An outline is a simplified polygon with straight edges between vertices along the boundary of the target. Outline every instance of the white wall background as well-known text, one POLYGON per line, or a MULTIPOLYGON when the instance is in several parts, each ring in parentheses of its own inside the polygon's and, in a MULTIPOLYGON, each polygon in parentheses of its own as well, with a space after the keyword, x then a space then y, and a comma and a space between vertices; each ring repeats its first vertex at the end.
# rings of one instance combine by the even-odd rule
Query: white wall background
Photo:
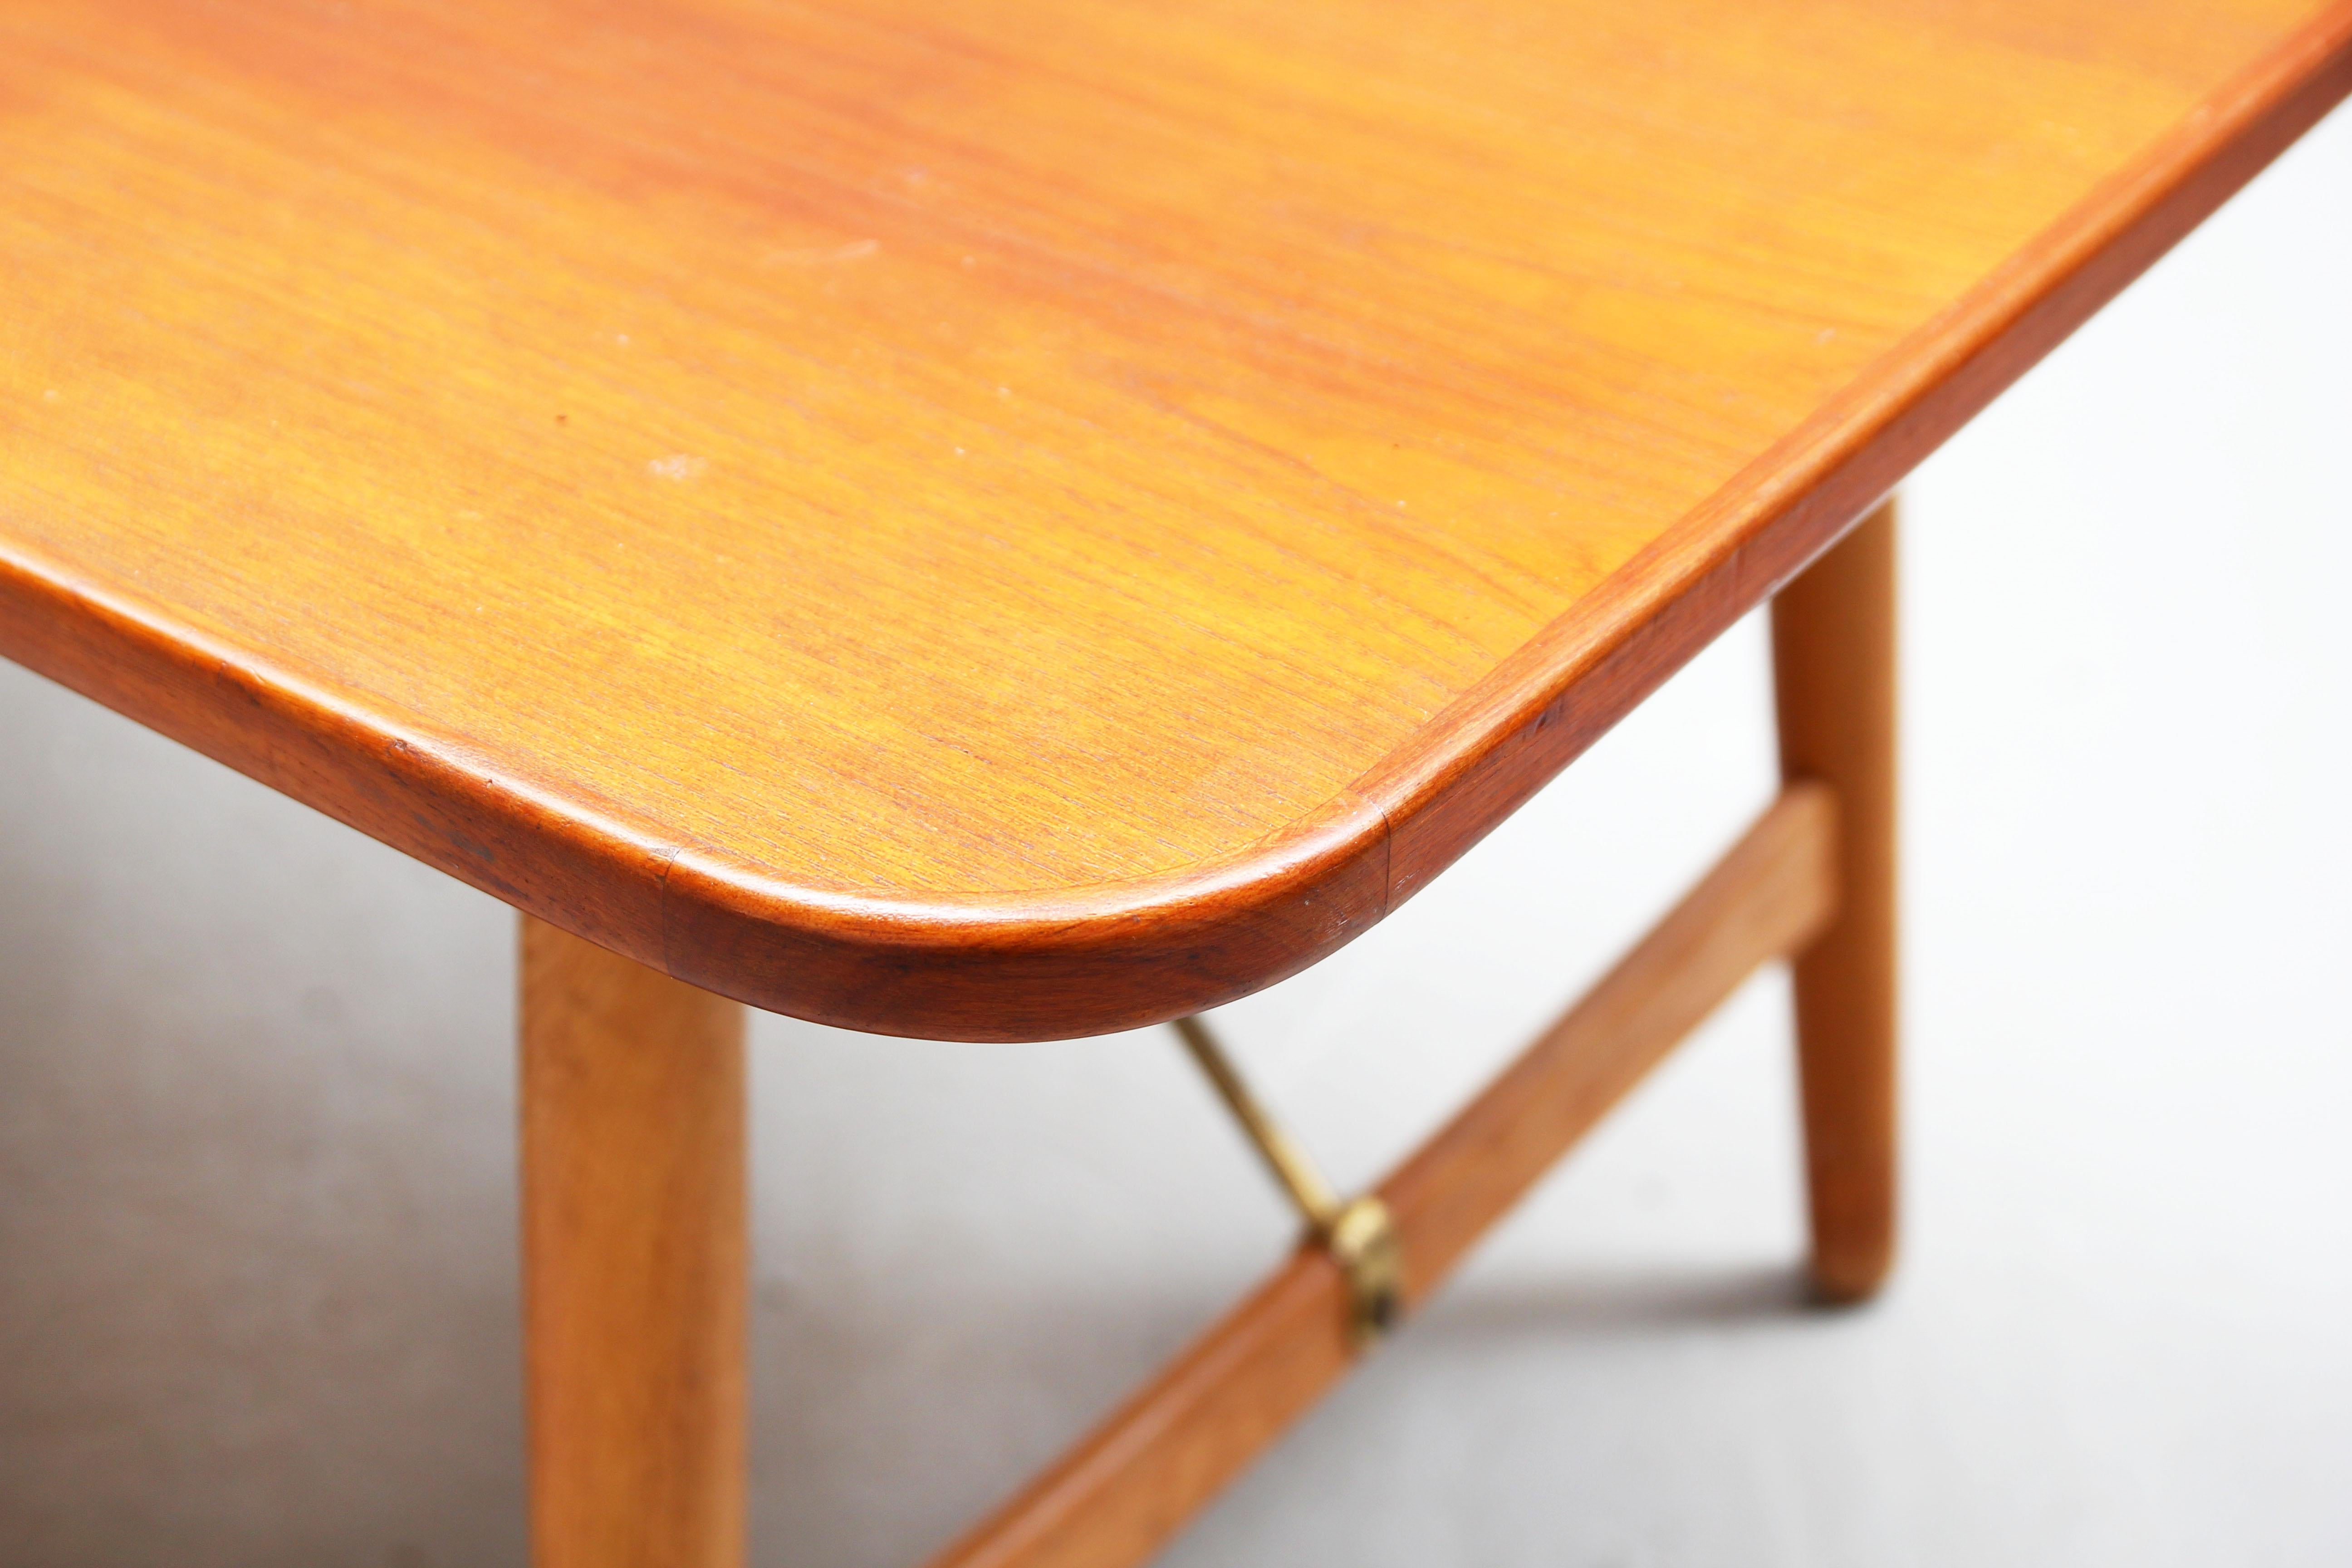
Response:
MULTIPOLYGON (((1798 1200, 1782 984, 1754 984, 1524 1208, 1444 1300, 1183 1539, 1174 1564, 1650 1565, 2319 1564, 2352 1558, 2352 117, 2342 112, 1922 470, 1906 493, 1909 1238, 1896 1286, 1871 1310, 1824 1315, 1797 1306, 1798 1200)), ((513 1188, 510 918, 501 907, 21 671, 0 666, 0 1564, 412 1568, 522 1561, 513 1188)), ((756 1558, 813 1568, 911 1564, 1058 1447, 1281 1252, 1284 1215, 1169 1041, 1156 1035, 1022 1048, 906 1045, 762 1017, 756 1026, 756 1558)), ((1708 861, 1770 789, 1762 628, 1744 624, 1420 901, 1335 961, 1225 1016, 1263 1084, 1347 1179, 1370 1177, 1505 1056, 1708 861)))

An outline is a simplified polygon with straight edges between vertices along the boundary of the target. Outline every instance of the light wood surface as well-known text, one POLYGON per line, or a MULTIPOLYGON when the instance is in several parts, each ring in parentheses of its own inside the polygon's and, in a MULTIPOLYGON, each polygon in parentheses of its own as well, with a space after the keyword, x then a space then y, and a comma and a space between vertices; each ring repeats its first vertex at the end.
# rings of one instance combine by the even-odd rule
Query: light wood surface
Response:
MULTIPOLYGON (((1403 1246, 1407 1304, 1424 1301, 1477 1238, 1659 1060, 1760 964, 1800 950, 1832 916, 1836 893, 1836 802, 1824 785, 1791 785, 1696 887, 1579 1003, 1380 1187, 1403 1246)), ((1306 1246, 1068 1455, 935 1561, 932 1568, 1126 1568, 1148 1558, 1351 1367, 1355 1360, 1346 1280, 1326 1251, 1306 1246)))
POLYGON ((1898 1006, 1896 511, 1890 500, 1777 595, 1771 616, 1780 746, 1785 779, 1822 781, 1833 788, 1840 805, 1838 915, 1794 966, 1794 988, 1815 1282, 1830 1300, 1856 1300, 1876 1290, 1892 1263, 1896 1234, 1898 1006))
POLYGON ((985 1039, 1089 1032, 1195 1011, 1302 968, 1417 889, 2342 95, 2352 78, 2348 0, 1665 0, 1662 4, 839 0, 10 0, 0 38, 0 650, 497 895, 649 964, 765 1006, 863 1028, 985 1039))
POLYGON ((521 939, 521 1079, 525 1303, 531 1546, 534 1568, 741 1568, 745 1538, 747 1292, 744 1009, 525 916, 521 939))

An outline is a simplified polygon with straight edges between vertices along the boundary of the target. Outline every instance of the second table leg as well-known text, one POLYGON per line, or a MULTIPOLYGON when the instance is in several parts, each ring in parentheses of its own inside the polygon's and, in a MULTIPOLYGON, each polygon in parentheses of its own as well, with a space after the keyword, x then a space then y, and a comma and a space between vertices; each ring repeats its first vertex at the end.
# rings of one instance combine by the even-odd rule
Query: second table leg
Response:
POLYGON ((1874 1292, 1892 1264, 1896 1227, 1896 823, 1895 511, 1890 500, 1781 591, 1771 608, 1778 716, 1784 777, 1824 781, 1838 799, 1839 910, 1831 926, 1797 961, 1794 980, 1816 1286, 1831 1300, 1854 1300, 1874 1292))
POLYGON ((533 1568, 740 1568, 745 1553, 748 1271, 744 1008, 524 916, 521 939, 521 1121, 524 1287, 533 1568))

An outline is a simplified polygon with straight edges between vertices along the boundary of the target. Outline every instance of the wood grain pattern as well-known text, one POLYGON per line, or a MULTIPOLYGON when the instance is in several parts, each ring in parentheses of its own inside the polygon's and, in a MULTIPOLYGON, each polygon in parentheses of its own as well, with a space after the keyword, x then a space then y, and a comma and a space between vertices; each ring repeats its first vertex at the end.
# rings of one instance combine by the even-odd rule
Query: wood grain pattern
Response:
POLYGON ((1637 5, 1107 0, 15 0, 0 34, 0 650, 452 873, 619 952, 755 1004, 858 1028, 984 1039, 1089 1033, 1205 1008, 1304 967, 1408 898, 1727 624, 1803 566, 1915 462, 2352 87, 2347 0, 1780 0, 1637 5))
MULTIPOLYGON (((1583 998, 1379 1187, 1402 1242, 1407 1302, 1425 1301, 1474 1243, 1651 1068, 1761 963, 1802 949, 1835 911, 1836 802, 1827 787, 1803 784, 1789 788, 1704 879, 1583 998)), ((1325 1251, 1306 1246, 1056 1465, 938 1558, 932 1568, 1124 1568, 1146 1560, 1349 1369, 1355 1359, 1345 1279, 1325 1251)))
POLYGON ((1794 965, 1794 992, 1815 1285, 1832 1301, 1859 1300, 1878 1289, 1894 1260, 1897 1222, 1898 1030, 1896 511, 1890 500, 1780 592, 1771 606, 1775 687, 1782 773, 1789 782, 1818 780, 1833 789, 1840 804, 1838 914, 1794 965))
POLYGON ((521 956, 523 1247, 532 1560, 537 1568, 741 1568, 745 1538, 748 1269, 744 1009, 525 916, 521 956))

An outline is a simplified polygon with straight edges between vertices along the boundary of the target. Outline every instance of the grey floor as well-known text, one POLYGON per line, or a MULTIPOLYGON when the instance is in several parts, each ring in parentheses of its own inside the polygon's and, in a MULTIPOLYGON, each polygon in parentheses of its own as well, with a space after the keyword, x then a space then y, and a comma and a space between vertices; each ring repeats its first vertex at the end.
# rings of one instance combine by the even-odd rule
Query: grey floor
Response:
MULTIPOLYGON (((2352 1562, 2352 120, 2342 113, 1919 474, 1906 525, 1909 1240, 1892 1293, 1867 1310, 1821 1314, 1796 1302, 1797 1190, 1782 982, 1755 983, 1530 1202, 1440 1303, 1181 1542, 1176 1565, 2326 1564, 2352 1562)), ((464 1565, 521 1561, 508 915, 499 907, 25 674, 0 670, 0 1564, 464 1565)), ((1083 1426, 1280 1252, 1282 1213, 1168 1040, 1153 1035, 1014 1049, 905 1045, 762 1018, 757 1029, 756 1557, 815 1568, 912 1563, 1083 1426)), ((1761 630, 1743 626, 1422 900, 1331 963, 1228 1012, 1227 1026, 1270 1092, 1345 1177, 1366 1178, 1410 1143, 1669 900, 1769 791, 1761 630)))

